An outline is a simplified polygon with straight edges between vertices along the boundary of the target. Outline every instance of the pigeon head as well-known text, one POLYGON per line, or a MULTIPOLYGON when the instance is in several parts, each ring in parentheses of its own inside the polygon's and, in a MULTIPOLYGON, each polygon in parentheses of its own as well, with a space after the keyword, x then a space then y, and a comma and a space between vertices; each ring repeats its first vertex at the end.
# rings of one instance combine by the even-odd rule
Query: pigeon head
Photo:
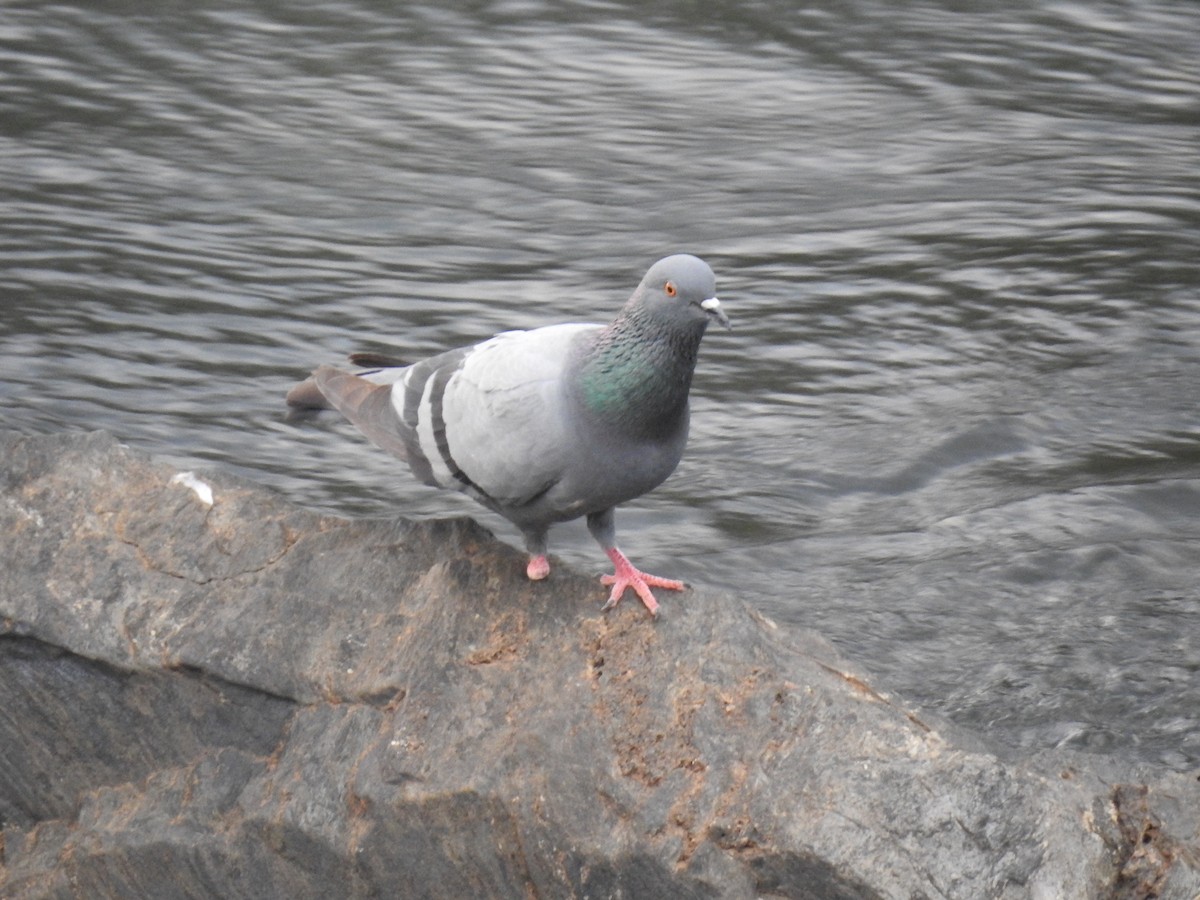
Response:
POLYGON ((729 327, 715 294, 715 277, 706 263, 691 255, 676 255, 661 259, 650 268, 626 304, 608 326, 589 335, 582 344, 572 388, 588 416, 603 424, 607 435, 661 439, 673 435, 686 437, 688 394, 701 340, 711 319, 729 327))
POLYGON ((701 330, 713 319, 728 329, 730 324, 716 296, 715 277, 711 269, 703 260, 689 254, 678 254, 661 259, 649 269, 631 298, 630 305, 639 307, 665 322, 685 328, 699 326, 701 330))

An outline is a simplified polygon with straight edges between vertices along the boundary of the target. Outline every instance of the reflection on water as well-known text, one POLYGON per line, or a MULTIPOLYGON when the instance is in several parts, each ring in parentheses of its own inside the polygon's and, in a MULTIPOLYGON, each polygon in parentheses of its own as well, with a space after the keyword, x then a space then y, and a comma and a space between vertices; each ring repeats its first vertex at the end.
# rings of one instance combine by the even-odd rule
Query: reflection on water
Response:
MULTIPOLYGON (((477 513, 509 540, 516 535, 462 498, 430 492, 336 421, 301 429, 283 422, 282 392, 309 368, 358 348, 392 348, 411 359, 508 328, 607 317, 657 256, 686 249, 712 262, 737 331, 709 335, 701 354, 690 453, 672 481, 619 515, 624 546, 646 567, 736 592, 778 619, 819 628, 901 693, 1016 746, 1110 750, 1183 769, 1200 765, 1200 415, 1197 411, 1200 228, 1193 12, 1184 4, 1036 4, 984 15, 937 4, 714 5, 642 8, 618 3, 497 3, 467 15, 431 6, 328 2, 209 5, 207 9, 69 6, 7 10, 0 37, 5 89, 0 95, 0 425, 25 431, 104 428, 154 452, 243 472, 305 504, 353 515, 477 513)), ((553 546, 571 561, 599 570, 601 557, 578 523, 556 532, 553 546)))

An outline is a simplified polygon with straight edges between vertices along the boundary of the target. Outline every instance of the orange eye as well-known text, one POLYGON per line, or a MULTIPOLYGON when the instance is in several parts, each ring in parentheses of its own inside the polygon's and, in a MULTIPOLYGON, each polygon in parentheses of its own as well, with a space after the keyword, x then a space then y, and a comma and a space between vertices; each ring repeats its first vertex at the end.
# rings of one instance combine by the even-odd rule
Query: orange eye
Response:
POLYGON ((678 292, 676 287, 673 282, 669 281, 665 284, 664 289, 667 295, 671 297, 675 297, 678 292))

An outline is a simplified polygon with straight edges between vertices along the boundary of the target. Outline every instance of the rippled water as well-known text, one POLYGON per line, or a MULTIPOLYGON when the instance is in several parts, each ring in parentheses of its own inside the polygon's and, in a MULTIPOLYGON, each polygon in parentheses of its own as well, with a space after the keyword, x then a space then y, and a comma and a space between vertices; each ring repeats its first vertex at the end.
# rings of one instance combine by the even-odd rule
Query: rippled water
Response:
MULTIPOLYGON (((710 334, 702 353, 688 457, 670 482, 617 516, 624 546, 644 567, 736 592, 777 619, 818 628, 898 692, 1014 747, 1102 750, 1189 770, 1200 764, 1200 21, 1191 2, 1019 3, 986 15, 957 4, 852 2, 716 4, 484 3, 467 10, 332 0, 306 3, 5 4, 0 31, 0 426, 31 432, 101 428, 182 463, 238 470, 306 505, 357 515, 480 513, 466 499, 430 492, 336 421, 302 428, 284 422, 281 394, 312 366, 359 348, 392 348, 412 358, 509 328, 608 317, 658 255, 691 250, 712 262, 736 332, 710 334)), ((552 536, 562 556, 599 571, 603 560, 578 522, 552 536)), ((513 529, 482 515, 506 539, 513 529)))

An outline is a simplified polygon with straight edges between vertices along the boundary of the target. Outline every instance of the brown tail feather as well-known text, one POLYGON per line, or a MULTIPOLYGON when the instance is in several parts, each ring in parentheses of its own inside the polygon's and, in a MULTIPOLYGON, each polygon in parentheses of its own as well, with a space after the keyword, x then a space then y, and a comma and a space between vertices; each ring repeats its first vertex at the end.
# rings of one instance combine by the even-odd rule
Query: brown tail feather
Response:
POLYGON ((310 379, 329 404, 340 412, 376 445, 402 459, 407 459, 408 455, 404 441, 404 427, 392 403, 390 385, 378 385, 330 366, 320 366, 310 379))
POLYGON ((286 395, 286 402, 288 406, 298 410, 310 410, 333 409, 332 405, 321 391, 312 377, 294 386, 286 395))
MULTIPOLYGON (((329 409, 334 408, 318 386, 314 379, 310 377, 292 388, 286 396, 286 404, 299 412, 329 409)), ((357 352, 350 355, 349 360, 355 365, 370 369, 403 367, 408 364, 395 357, 380 353, 368 352, 357 352)))

